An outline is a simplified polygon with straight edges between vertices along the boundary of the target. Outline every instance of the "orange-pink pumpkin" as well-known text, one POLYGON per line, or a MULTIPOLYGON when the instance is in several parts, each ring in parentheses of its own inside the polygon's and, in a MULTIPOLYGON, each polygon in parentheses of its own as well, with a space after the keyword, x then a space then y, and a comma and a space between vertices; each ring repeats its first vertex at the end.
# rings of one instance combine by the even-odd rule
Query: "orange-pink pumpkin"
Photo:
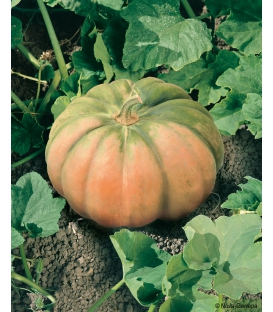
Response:
POLYGON ((175 220, 187 215, 198 207, 208 196, 213 189, 217 173, 223 162, 223 145, 221 136, 210 114, 201 104, 192 100, 186 91, 179 87, 156 78, 148 77, 137 82, 121 79, 108 84, 99 85, 93 88, 84 96, 74 99, 58 117, 53 124, 46 149, 46 160, 49 177, 54 187, 68 202, 73 209, 81 216, 92 219, 101 225, 108 227, 141 227, 157 219, 175 220))

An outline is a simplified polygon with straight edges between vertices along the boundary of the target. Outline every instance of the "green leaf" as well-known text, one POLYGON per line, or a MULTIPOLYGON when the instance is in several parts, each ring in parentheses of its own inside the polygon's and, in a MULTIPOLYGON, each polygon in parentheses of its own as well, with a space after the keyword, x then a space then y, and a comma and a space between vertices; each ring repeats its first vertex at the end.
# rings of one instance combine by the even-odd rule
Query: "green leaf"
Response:
POLYGON ((88 0, 44 0, 42 1, 47 2, 48 5, 52 7, 56 6, 58 4, 62 6, 65 9, 75 12, 75 14, 83 16, 87 16, 89 13, 93 8, 94 4, 92 1, 88 0))
POLYGON ((51 111, 54 117, 54 120, 62 113, 71 102, 70 98, 67 96, 59 96, 54 103, 51 108, 51 111))
POLYGON ((185 296, 176 296, 178 297, 167 299, 160 307, 159 312, 174 312, 181 311, 186 312, 193 311, 193 303, 185 296))
POLYGON ((259 20, 262 14, 262 1, 260 0, 246 0, 242 1, 232 0, 227 1, 225 0, 206 0, 206 5, 208 9, 214 17, 224 15, 228 15, 231 10, 233 12, 239 15, 242 20, 259 20))
POLYGON ((216 82, 216 85, 224 87, 229 87, 233 92, 237 92, 246 95, 249 93, 253 93, 262 94, 262 60, 261 56, 251 55, 247 57, 240 57, 240 65, 234 69, 231 68, 226 70, 218 79, 216 82))
POLYGON ((220 243, 217 237, 211 233, 207 233, 203 234, 195 233, 193 237, 186 245, 184 249, 184 258, 189 267, 195 270, 204 270, 209 269, 214 266, 215 266, 219 259, 219 251, 220 243))
POLYGON ((123 266, 123 279, 133 295, 139 303, 145 306, 149 306, 154 303, 157 303, 162 297, 162 291, 161 289, 162 279, 166 271, 167 263, 172 256, 165 251, 158 249, 155 241, 151 238, 139 232, 131 232, 128 230, 124 229, 110 236, 110 238, 119 256, 123 266))
POLYGON ((46 237, 58 232, 58 220, 60 216, 60 212, 64 207, 66 201, 62 198, 52 198, 52 192, 47 183, 37 172, 32 172, 26 174, 19 179, 16 184, 11 186, 12 194, 12 202, 11 219, 12 227, 19 232, 27 231, 30 237, 46 237))
POLYGON ((106 81, 105 79, 104 83, 109 83, 111 80, 114 74, 113 69, 111 65, 111 59, 108 52, 106 47, 102 39, 102 35, 99 33, 98 32, 96 39, 96 41, 94 47, 94 54, 97 60, 102 62, 106 76, 106 81))
POLYGON ((46 3, 47 3, 48 6, 53 7, 62 2, 62 0, 42 0, 46 3))
MULTIPOLYGON (((261 243, 253 243, 255 238, 260 232, 262 224, 261 219, 257 214, 249 214, 245 215, 234 215, 230 217, 220 217, 214 222, 207 217, 200 215, 188 222, 184 228, 187 237, 190 243, 197 233, 204 235, 209 233, 217 237, 220 243, 219 250, 219 258, 214 264, 213 268, 217 274, 214 277, 214 288, 217 292, 234 299, 239 299, 244 291, 253 294, 261 292, 262 288, 261 277, 262 279, 261 271, 262 263, 261 243)), ((193 264, 195 267, 199 259, 195 254, 190 254, 192 249, 184 252, 184 256, 189 267, 193 264)), ((201 245, 196 243, 196 250, 201 245)))
POLYGON ((135 82, 142 78, 147 71, 145 70, 133 71, 129 71, 131 70, 125 68, 122 63, 123 49, 125 41, 125 34, 128 27, 128 23, 123 19, 119 17, 115 17, 110 21, 102 35, 103 41, 112 60, 111 64, 115 75, 115 80, 120 79, 129 79, 135 82))
POLYGON ((102 6, 107 7, 113 10, 119 11, 121 9, 124 4, 125 0, 114 0, 116 1, 108 0, 97 0, 98 4, 102 6))
POLYGON ((210 33, 205 24, 200 21, 192 19, 185 20, 181 15, 179 9, 180 0, 172 0, 167 2, 162 0, 139 0, 131 3, 121 11, 121 17, 129 22, 129 27, 126 33, 126 40, 123 52, 124 54, 122 60, 124 67, 134 71, 154 68, 164 64, 169 65, 175 70, 181 69, 182 67, 199 59, 203 52, 211 50, 212 46, 210 33))
MULTIPOLYGON (((54 72, 53 66, 51 64, 47 64, 49 65, 46 65, 43 69, 41 73, 41 80, 46 80, 48 81, 54 78, 55 73, 54 72)), ((35 76, 38 77, 38 74, 35 76)))
POLYGON ((163 292, 166 296, 174 298, 178 295, 188 297, 193 303, 195 300, 194 292, 200 287, 207 289, 211 289, 211 282, 213 277, 208 271, 200 270, 189 268, 187 264, 184 259, 183 254, 175 255, 170 259, 167 267, 166 274, 163 280, 162 287, 163 292))
POLYGON ((223 39, 226 43, 234 48, 236 48, 247 55, 254 54, 259 54, 262 50, 262 25, 261 21, 250 21, 242 23, 242 21, 232 14, 229 19, 221 24, 216 32, 216 35, 223 39))
POLYGON ((187 312, 193 311, 191 312, 202 312, 213 311, 213 308, 218 301, 218 297, 213 295, 209 295, 198 291, 199 292, 195 292, 196 296, 196 300, 192 301, 186 296, 177 296, 173 298, 170 298, 164 302, 161 306, 159 310, 159 312, 176 312, 180 311, 187 312))
POLYGON ((206 6, 213 16, 226 15, 230 14, 227 20, 221 23, 216 32, 216 35, 223 39, 228 44, 247 55, 260 53, 262 49, 262 1, 258 0, 252 1, 253 0, 239 1, 234 0, 226 1, 222 0, 218 1, 210 0, 206 0, 206 6))
POLYGON ((43 144, 43 135, 44 127, 39 125, 35 118, 32 117, 30 113, 25 113, 21 121, 12 116, 11 123, 11 147, 13 151, 23 155, 27 153, 31 147, 37 147, 43 144))
POLYGON ((11 249, 17 248, 18 247, 22 244, 23 244, 25 240, 24 239, 23 237, 15 228, 11 227, 11 249))
POLYGON ((80 73, 76 72, 74 72, 66 79, 61 83, 60 88, 71 100, 75 97, 77 97, 81 96, 80 77, 81 77, 80 73))
POLYGON ((245 103, 246 95, 235 92, 229 92, 226 98, 219 103, 216 104, 210 111, 215 123, 219 130, 222 134, 227 136, 234 135, 239 128, 245 121, 245 116, 243 115, 242 108, 244 101, 245 103))
POLYGON ((242 108, 246 101, 248 93, 253 93, 261 95, 262 91, 262 77, 261 73, 262 67, 262 57, 252 55, 247 57, 241 57, 239 63, 240 65, 234 69, 228 69, 217 79, 216 84, 221 87, 227 87, 231 89, 227 94, 227 98, 216 104, 210 111, 218 128, 223 135, 233 135, 241 125, 248 121, 243 113, 242 108))
POLYGON ((11 16, 11 49, 13 49, 19 44, 23 42, 22 24, 20 20, 18 18, 11 16))
POLYGON ((259 205, 262 201, 262 182, 257 179, 253 178, 249 176, 244 177, 248 180, 247 183, 243 184, 238 184, 242 191, 236 191, 236 193, 233 193, 229 195, 227 200, 221 205, 222 208, 235 209, 240 209, 250 211, 255 211, 258 207, 259 205))
POLYGON ((20 3, 21 0, 11 0, 11 8, 15 7, 16 5, 20 3))
POLYGON ((179 311, 183 306, 183 311, 209 311, 214 304, 218 301, 218 297, 208 295, 199 291, 199 287, 206 289, 211 289, 211 282, 213 278, 213 274, 211 274, 209 270, 200 270, 190 269, 187 265, 183 257, 183 253, 178 255, 174 255, 170 260, 167 267, 166 276, 164 277, 162 286, 163 292, 169 299, 161 306, 160 311, 179 311))
MULTIPOLYGON (((103 67, 101 62, 97 62, 94 53, 94 45, 96 41, 97 31, 95 24, 90 18, 86 18, 82 26, 81 33, 81 42, 82 50, 74 52, 72 55, 72 60, 74 67, 77 72, 81 74, 80 84, 88 84, 90 88, 100 83, 98 82, 106 77, 104 73, 103 67)), ((83 91, 84 95, 86 93, 85 90, 83 91)))
POLYGON ((246 120, 250 122, 248 126, 249 131, 255 136, 255 139, 258 139, 262 137, 262 97, 258 94, 253 93, 249 93, 242 107, 242 111, 244 115, 246 120))
POLYGON ((204 106, 214 103, 218 102, 222 96, 225 96, 228 91, 226 87, 220 87, 215 84, 218 77, 222 75, 228 68, 236 68, 239 64, 239 56, 237 53, 225 50, 221 50, 218 54, 214 63, 208 63, 205 59, 201 58, 197 61, 192 63, 185 66, 179 71, 171 71, 167 74, 161 74, 157 77, 167 82, 176 84, 189 92, 195 89, 199 90, 198 101, 204 106))
POLYGON ((262 201, 258 206, 256 210, 256 212, 261 218, 262 214, 262 201))

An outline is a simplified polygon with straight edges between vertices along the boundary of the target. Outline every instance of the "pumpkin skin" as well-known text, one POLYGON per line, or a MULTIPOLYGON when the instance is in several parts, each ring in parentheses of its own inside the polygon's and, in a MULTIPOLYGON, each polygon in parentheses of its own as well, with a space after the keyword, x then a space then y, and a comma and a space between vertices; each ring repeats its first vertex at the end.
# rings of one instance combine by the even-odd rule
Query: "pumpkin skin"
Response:
POLYGON ((186 91, 177 86, 149 76, 136 82, 125 79, 117 80, 109 84, 99 85, 93 88, 83 96, 75 99, 69 105, 56 119, 51 129, 45 153, 49 178, 57 192, 67 200, 73 210, 82 216, 91 219, 106 227, 140 227, 148 224, 157 219, 170 220, 177 220, 189 214, 204 202, 213 189, 217 173, 223 162, 223 143, 219 132, 210 114, 200 103, 193 101, 186 91))

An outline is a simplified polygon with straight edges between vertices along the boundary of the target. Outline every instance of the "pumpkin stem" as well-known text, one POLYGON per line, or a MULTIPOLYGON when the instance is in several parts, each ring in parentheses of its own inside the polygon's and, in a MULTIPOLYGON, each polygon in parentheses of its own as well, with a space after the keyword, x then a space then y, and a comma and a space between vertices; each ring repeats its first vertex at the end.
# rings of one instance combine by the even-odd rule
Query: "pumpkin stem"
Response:
POLYGON ((122 107, 120 112, 114 115, 113 118, 121 124, 126 126, 131 125, 135 123, 139 120, 139 117, 134 113, 132 111, 133 106, 137 104, 142 104, 142 100, 141 99, 138 95, 133 95, 129 100, 124 103, 122 107))

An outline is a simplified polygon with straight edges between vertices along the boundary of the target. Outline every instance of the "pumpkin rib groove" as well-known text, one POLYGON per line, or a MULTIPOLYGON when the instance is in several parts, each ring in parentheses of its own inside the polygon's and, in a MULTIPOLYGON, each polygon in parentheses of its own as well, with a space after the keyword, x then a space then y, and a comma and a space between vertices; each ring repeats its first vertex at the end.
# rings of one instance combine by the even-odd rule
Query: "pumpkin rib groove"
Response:
MULTIPOLYGON (((63 129, 64 131, 67 126, 67 125, 71 125, 74 122, 76 122, 82 119, 84 117, 82 116, 74 116, 76 117, 72 119, 74 120, 71 120, 72 118, 66 121, 52 131, 50 136, 49 138, 49 142, 53 142, 55 138, 61 135, 63 129)), ((105 116, 105 121, 98 118, 96 118, 96 119, 101 121, 101 125, 97 126, 93 128, 88 129, 84 135, 85 135, 91 131, 94 131, 101 127, 107 126, 109 125, 113 125, 113 122, 107 118, 105 116)), ((90 118, 90 116, 87 115, 85 116, 90 118)))
POLYGON ((122 147, 121 145, 122 151, 122 164, 123 162, 122 169, 122 174, 121 172, 122 178, 122 195, 121 193, 122 201, 122 206, 120 212, 120 218, 121 220, 124 216, 121 215, 125 213, 123 212, 128 210, 126 210, 127 200, 125 203, 125 196, 127 193, 128 178, 127 169, 127 164, 125 163, 126 155, 127 141, 129 134, 129 129, 126 125, 124 128, 124 126, 120 128, 125 132, 122 136, 123 138, 122 147))
POLYGON ((167 175, 164 169, 163 162, 161 158, 161 156, 157 148, 153 143, 151 139, 144 133, 142 131, 139 127, 135 126, 134 129, 137 132, 144 142, 144 143, 150 147, 152 152, 159 167, 162 178, 163 186, 162 199, 161 204, 162 202, 161 209, 162 210, 166 207, 169 200, 167 194, 168 194, 169 184, 168 180, 167 175))

